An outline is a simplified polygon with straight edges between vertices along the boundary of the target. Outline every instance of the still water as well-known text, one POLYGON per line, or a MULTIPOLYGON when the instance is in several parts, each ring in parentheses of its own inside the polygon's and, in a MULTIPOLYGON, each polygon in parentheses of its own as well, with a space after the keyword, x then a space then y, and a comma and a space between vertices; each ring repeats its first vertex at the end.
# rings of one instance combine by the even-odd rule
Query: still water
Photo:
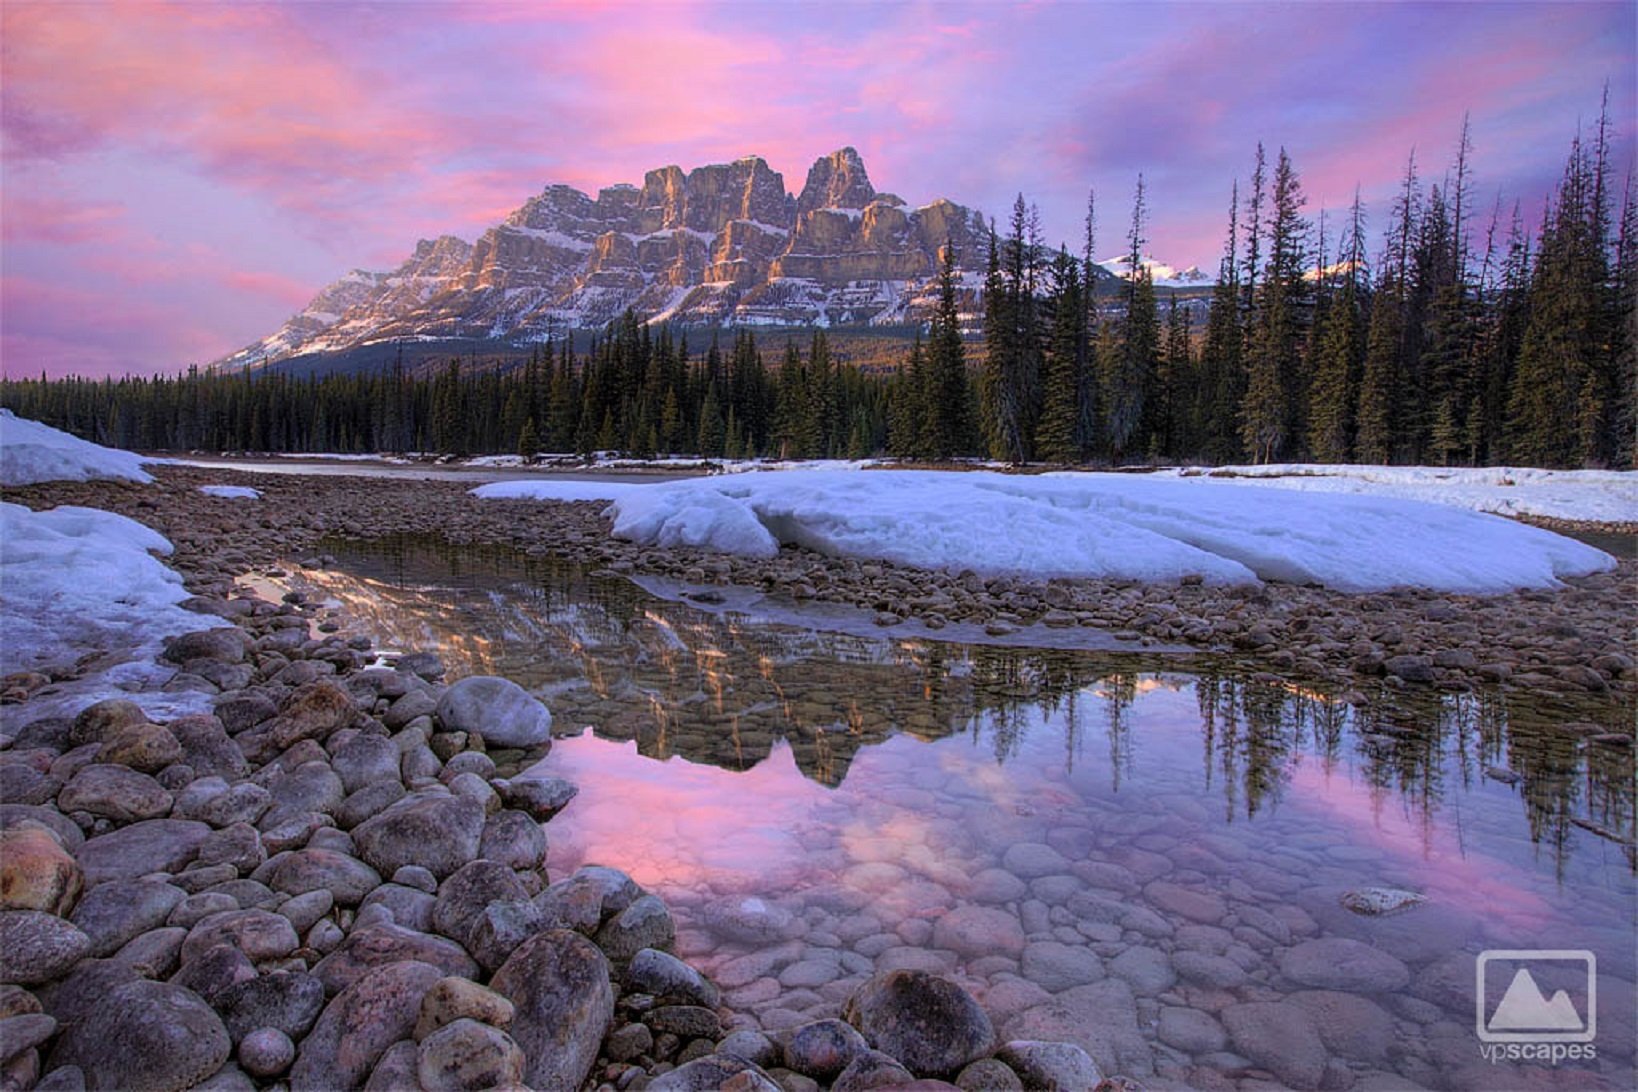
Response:
POLYGON ((835 1014, 855 987, 875 971, 914 966, 955 977, 982 1002, 1004 1037, 1080 1041, 1103 1067, 1161 1087, 1436 1088, 1633 1087, 1635 859, 1632 751, 1586 743, 1562 724, 1629 725, 1633 710, 1616 704, 1563 707, 1496 694, 1422 695, 1357 710, 1323 692, 1197 657, 969 645, 827 630, 654 596, 619 576, 589 574, 511 552, 402 541, 327 544, 338 566, 298 577, 384 645, 439 651, 449 676, 504 674, 546 698, 560 738, 536 770, 576 781, 581 794, 548 828, 553 878, 589 861, 619 867, 666 898, 678 920, 678 951, 719 982, 729 1008, 768 1030, 835 1014), (1562 989, 1576 1022, 1542 1034, 1575 1040, 1556 1063, 1511 1044, 1496 1008, 1522 969, 1560 1012, 1562 989), (1394 914, 1367 917, 1344 907, 1344 897, 1370 887, 1409 891, 1425 900, 1394 914), (1595 983, 1582 956, 1523 958, 1518 950, 1591 952, 1595 983))

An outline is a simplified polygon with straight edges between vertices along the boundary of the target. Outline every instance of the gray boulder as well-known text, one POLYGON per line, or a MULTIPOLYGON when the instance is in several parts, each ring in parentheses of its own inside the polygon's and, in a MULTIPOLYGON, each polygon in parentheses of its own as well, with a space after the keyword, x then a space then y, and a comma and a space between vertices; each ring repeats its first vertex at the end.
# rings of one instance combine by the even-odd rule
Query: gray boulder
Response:
POLYGON ((89 954, 96 958, 110 955, 139 934, 163 925, 173 911, 187 896, 175 885, 155 880, 121 880, 103 884, 95 888, 79 901, 69 920, 90 938, 89 954))
POLYGON ((411 795, 355 827, 351 832, 361 858, 386 876, 405 865, 421 865, 441 879, 450 875, 477 856, 485 820, 484 806, 474 800, 450 795, 411 795))
POLYGON ((143 980, 122 985, 107 993, 84 1019, 67 1027, 52 1058, 53 1066, 75 1065, 84 1073, 86 1088, 142 1092, 176 1092, 193 1087, 220 1069, 231 1053, 232 1043, 219 1017, 196 993, 171 983, 143 980))
POLYGON ((1080 1047, 1070 1043, 1015 1040, 1007 1043, 997 1052, 996 1058, 1005 1063, 1021 1078, 1024 1087, 1049 1092, 1075 1092, 1096 1087, 1103 1077, 1092 1058, 1080 1047))
POLYGON ((550 740, 551 714, 544 705, 510 680, 492 676, 471 676, 455 683, 446 690, 437 703, 436 715, 446 731, 465 731, 479 734, 490 746, 532 748, 550 740))
POLYGON ((952 981, 917 970, 898 970, 877 974, 860 987, 847 1002, 842 1017, 859 1030, 874 1049, 891 1055, 918 1076, 955 1075, 963 1066, 992 1051, 996 1035, 988 1016, 973 997, 952 981))
POLYGON ((91 939, 69 922, 53 914, 34 910, 0 911, 0 981, 24 985, 40 984, 60 977, 90 951, 91 939))
POLYGON ((601 951, 582 936, 567 930, 555 929, 536 934, 517 948, 494 977, 490 987, 513 1002, 515 1010, 510 1034, 524 1051, 527 1061, 523 1082, 538 1092, 577 1092, 592 1069, 613 1019, 613 993, 609 978, 609 963, 601 951))
POLYGON ((362 1085, 388 1047, 412 1034, 424 995, 443 975, 438 969, 422 962, 406 961, 379 966, 342 991, 325 1009, 310 1033, 302 1041, 290 1075, 291 1092, 330 1092, 362 1085))
POLYGON ((194 859, 203 840, 212 829, 203 822, 171 819, 151 819, 135 823, 86 841, 75 853, 88 889, 106 881, 137 878, 155 872, 177 872, 194 859))

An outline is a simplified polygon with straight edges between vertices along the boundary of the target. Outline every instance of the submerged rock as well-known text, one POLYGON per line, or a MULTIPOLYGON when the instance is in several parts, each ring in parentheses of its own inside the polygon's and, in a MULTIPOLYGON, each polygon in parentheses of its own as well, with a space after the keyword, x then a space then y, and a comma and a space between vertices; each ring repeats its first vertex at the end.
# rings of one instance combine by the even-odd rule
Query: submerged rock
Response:
POLYGON ((844 1007, 843 1018, 857 1028, 875 1049, 887 1053, 919 1076, 952 1075, 969 1063, 991 1051, 996 1035, 988 1016, 973 997, 952 981, 916 970, 898 970, 876 975, 857 990, 844 1007))
POLYGON ((1400 912, 1427 902, 1426 897, 1415 892, 1384 886, 1369 886, 1348 891, 1341 896, 1340 903, 1347 909, 1364 916, 1383 916, 1400 912))

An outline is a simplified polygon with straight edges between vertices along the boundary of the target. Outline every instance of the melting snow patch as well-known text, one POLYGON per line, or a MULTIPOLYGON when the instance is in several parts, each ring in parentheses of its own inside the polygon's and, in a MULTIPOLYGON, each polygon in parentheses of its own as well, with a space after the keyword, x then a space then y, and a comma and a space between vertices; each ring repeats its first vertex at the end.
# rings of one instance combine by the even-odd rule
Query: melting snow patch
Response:
MULTIPOLYGON (((1169 582, 1194 573, 1215 584, 1276 580, 1360 592, 1408 585, 1455 593, 1501 593, 1517 587, 1555 587, 1561 578, 1612 569, 1614 558, 1580 542, 1490 515, 1400 498, 1319 493, 1296 497, 1289 492, 1206 480, 1081 473, 1034 477, 929 471, 868 474, 819 470, 747 474, 615 488, 597 483, 597 499, 613 499, 614 535, 645 545, 682 546, 768 558, 783 544, 799 545, 831 556, 879 559, 920 568, 1169 582)), ((561 488, 572 483, 526 483, 561 488)))
POLYGON ((0 408, 0 485, 20 486, 52 481, 83 481, 97 479, 116 479, 147 483, 154 479, 140 467, 147 461, 133 453, 97 445, 37 422, 18 417, 10 410, 0 408))
POLYGON ((260 499, 262 495, 260 491, 250 487, 215 484, 199 486, 199 491, 203 494, 214 497, 230 499, 260 499))

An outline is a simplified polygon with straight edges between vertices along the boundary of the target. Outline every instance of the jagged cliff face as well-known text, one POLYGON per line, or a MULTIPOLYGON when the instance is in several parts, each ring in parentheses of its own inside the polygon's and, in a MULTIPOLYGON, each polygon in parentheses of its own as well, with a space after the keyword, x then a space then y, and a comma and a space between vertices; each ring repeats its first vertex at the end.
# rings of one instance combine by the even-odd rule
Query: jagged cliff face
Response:
POLYGON ((620 185, 601 190, 595 199, 568 186, 551 185, 471 244, 450 236, 419 243, 409 260, 390 272, 355 271, 328 287, 280 330, 221 362, 228 366, 272 362, 298 354, 342 350, 382 340, 462 338, 540 340, 568 328, 599 327, 629 307, 645 318, 695 325, 865 325, 924 321, 942 246, 951 240, 970 284, 983 260, 981 216, 943 199, 914 210, 893 194, 875 192, 859 154, 849 147, 815 161, 798 196, 787 193, 782 176, 757 156, 685 172, 674 165, 646 172, 642 186, 620 185))

